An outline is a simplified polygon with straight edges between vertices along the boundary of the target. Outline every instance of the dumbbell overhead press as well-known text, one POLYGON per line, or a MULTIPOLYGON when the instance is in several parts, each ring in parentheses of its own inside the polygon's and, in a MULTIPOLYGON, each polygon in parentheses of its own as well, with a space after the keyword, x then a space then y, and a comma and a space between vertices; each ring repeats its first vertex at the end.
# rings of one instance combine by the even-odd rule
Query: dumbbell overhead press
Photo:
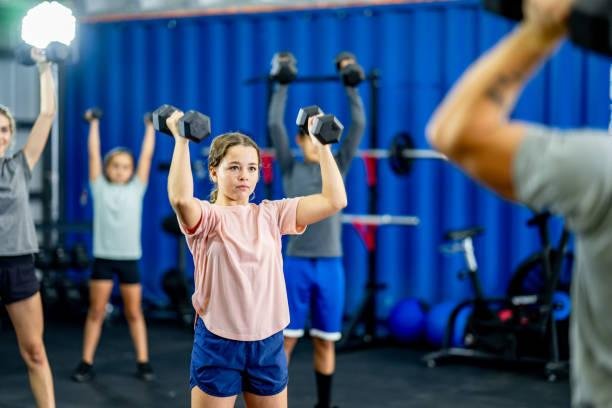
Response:
MULTIPOLYGON (((612 56, 612 0, 576 0, 573 5, 569 17, 568 28, 569 38, 577 45, 594 51, 612 56)), ((484 8, 494 13, 513 20, 519 21, 523 19, 523 4, 525 0, 483 0, 484 8)))
MULTIPOLYGON (((189 110, 179 120, 178 125, 180 136, 198 143, 210 135, 211 131, 210 120, 208 116, 193 110, 189 110)), ((179 109, 169 104, 165 104, 156 109, 152 114, 152 119, 153 125, 156 130, 171 136, 173 135, 167 125, 167 119, 175 112, 179 109)))
POLYGON ((305 107, 300 109, 297 116, 296 123, 303 133, 308 134, 308 122, 311 117, 316 116, 313 121, 312 132, 314 136, 318 139, 321 144, 328 144, 337 143, 339 140, 344 127, 340 121, 333 115, 329 114, 323 114, 322 110, 317 105, 305 107))

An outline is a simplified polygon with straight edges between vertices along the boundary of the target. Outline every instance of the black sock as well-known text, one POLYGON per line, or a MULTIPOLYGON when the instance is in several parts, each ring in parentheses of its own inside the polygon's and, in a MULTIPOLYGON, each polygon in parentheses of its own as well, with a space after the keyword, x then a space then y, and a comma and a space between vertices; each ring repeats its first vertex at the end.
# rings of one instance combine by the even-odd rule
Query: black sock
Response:
POLYGON ((317 408, 329 408, 331 401, 331 390, 333 374, 328 375, 315 371, 317 390, 318 399, 317 408))

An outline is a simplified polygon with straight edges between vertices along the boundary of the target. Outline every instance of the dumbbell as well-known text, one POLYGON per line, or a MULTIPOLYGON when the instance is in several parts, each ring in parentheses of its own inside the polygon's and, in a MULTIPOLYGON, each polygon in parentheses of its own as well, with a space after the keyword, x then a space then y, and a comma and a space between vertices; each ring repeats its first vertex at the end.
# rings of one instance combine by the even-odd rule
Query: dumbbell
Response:
POLYGON ((100 119, 103 115, 103 111, 98 107, 93 107, 86 110, 86 111, 83 116, 83 119, 88 122, 91 120, 96 119, 100 119))
POLYGON ((360 84, 365 78, 365 74, 363 69, 357 62, 355 55, 349 52, 343 51, 336 55, 334 62, 337 70, 345 86, 354 87, 360 84), (351 60, 353 61, 342 67, 342 62, 345 60, 351 60))
MULTIPOLYGON (((191 110, 186 112, 180 119, 178 123, 179 135, 197 143, 209 136, 211 132, 210 121, 209 117, 197 111, 191 110)), ((176 107, 165 104, 156 109, 152 114, 152 119, 153 125, 156 130, 171 136, 172 134, 166 123, 167 119, 178 109, 176 107)))
MULTIPOLYGON (((570 39, 577 45, 594 51, 612 56, 612 29, 611 22, 612 16, 610 0, 576 0, 572 7, 569 18, 568 29, 570 39)), ((520 21, 523 17, 523 0, 483 0, 483 4, 485 9, 494 13, 513 20, 520 21)))
POLYGON ((328 144, 337 143, 339 140, 344 127, 342 124, 334 115, 328 114, 320 116, 323 112, 317 105, 305 107, 300 109, 297 116, 296 123, 304 134, 308 134, 308 122, 310 117, 316 116, 313 121, 312 134, 318 139, 321 144, 328 144))
POLYGON ((293 81, 297 76, 297 61, 292 53, 283 51, 275 53, 272 59, 271 64, 270 78, 282 84, 287 84, 293 81))
MULTIPOLYGON (((55 41, 50 43, 46 48, 42 50, 45 60, 51 62, 60 63, 67 59, 70 54, 70 49, 66 44, 55 41)), ((32 50, 34 47, 23 42, 15 48, 15 56, 18 63, 28 66, 34 65, 36 61, 32 56, 32 50)))

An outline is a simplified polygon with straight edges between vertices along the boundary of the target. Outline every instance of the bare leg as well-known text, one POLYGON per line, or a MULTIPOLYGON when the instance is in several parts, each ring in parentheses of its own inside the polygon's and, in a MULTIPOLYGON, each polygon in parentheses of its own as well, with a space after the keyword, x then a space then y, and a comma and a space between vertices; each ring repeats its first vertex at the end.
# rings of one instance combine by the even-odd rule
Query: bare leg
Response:
POLYGON ((248 408, 286 408, 288 404, 287 399, 287 386, 280 393, 270 396, 261 396, 250 393, 245 392, 244 397, 246 404, 248 408))
POLYGON ((148 362, 149 358, 148 353, 147 332, 146 325, 142 311, 141 304, 142 292, 142 288, 141 284, 121 284, 120 289, 124 304, 124 311, 135 349, 137 362, 148 362))
POLYGON ((106 312, 106 307, 112 291, 113 285, 113 280, 91 280, 89 285, 90 287, 90 304, 85 324, 84 333, 82 360, 89 364, 93 364, 95 352, 97 348, 106 312))
POLYGON ((38 408, 55 408, 53 380, 43 341, 43 333, 44 329, 42 305, 39 291, 36 294, 26 299, 5 306, 15 329, 20 352, 27 367, 30 385, 38 408))
POLYGON ((314 366, 316 371, 322 374, 329 375, 333 374, 335 369, 335 346, 334 342, 317 338, 313 338, 314 352, 314 366))
POLYGON ((204 392, 197 386, 192 388, 191 393, 191 408, 232 408, 234 407, 237 396, 223 397, 218 397, 212 396, 204 392))
POLYGON ((295 347, 299 339, 300 338, 293 337, 289 337, 285 336, 284 339, 284 349, 288 365, 290 362, 290 358, 295 347))

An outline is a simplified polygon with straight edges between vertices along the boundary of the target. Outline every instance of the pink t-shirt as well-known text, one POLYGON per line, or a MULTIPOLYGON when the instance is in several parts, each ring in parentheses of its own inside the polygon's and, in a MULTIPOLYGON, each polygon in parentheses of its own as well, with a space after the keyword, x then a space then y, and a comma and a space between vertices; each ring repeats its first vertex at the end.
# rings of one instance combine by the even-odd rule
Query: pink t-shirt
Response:
POLYGON ((192 303, 197 313, 203 320, 208 330, 219 336, 230 339, 244 341, 262 340, 278 332, 289 324, 289 314, 281 251, 281 234, 301 234, 306 229, 296 226, 297 205, 300 197, 273 201, 264 200, 258 205, 254 204, 230 206, 220 206, 201 200, 202 218, 196 229, 190 234, 185 227, 181 226, 194 259, 195 291, 192 297, 192 303))

